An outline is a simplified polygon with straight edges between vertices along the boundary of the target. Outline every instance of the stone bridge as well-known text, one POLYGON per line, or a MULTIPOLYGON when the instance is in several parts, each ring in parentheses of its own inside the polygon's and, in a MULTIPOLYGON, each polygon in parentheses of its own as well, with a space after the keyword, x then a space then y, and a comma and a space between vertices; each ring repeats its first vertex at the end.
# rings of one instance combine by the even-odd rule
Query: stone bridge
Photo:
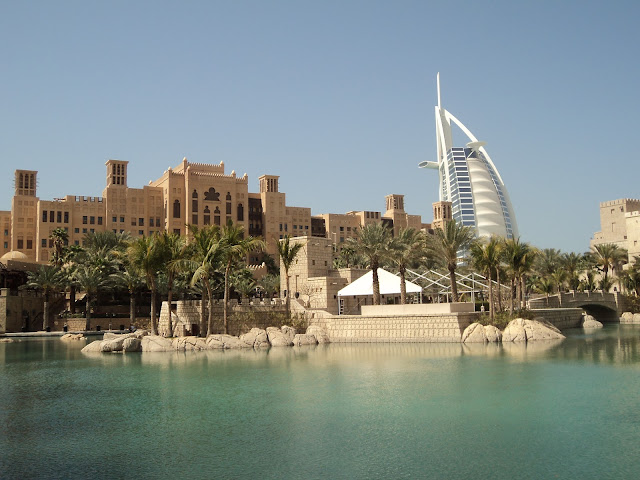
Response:
POLYGON ((573 292, 557 294, 546 297, 545 295, 529 299, 529 308, 534 309, 557 308, 581 308, 587 313, 593 316, 600 321, 611 322, 619 321, 619 318, 622 313, 628 310, 625 297, 617 292, 613 293, 605 293, 601 291, 597 291, 591 292, 588 291, 584 292, 573 292))

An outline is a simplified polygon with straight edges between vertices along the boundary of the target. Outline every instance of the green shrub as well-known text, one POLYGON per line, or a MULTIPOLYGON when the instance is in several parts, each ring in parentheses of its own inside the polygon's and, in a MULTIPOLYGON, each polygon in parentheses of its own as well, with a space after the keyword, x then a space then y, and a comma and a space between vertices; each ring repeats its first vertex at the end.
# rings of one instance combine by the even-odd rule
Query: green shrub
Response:
POLYGON ((516 310, 512 316, 509 311, 505 311, 496 313, 493 321, 491 321, 488 312, 483 314, 478 318, 477 322, 483 325, 492 325, 496 327, 501 330, 504 330, 510 321, 517 318, 527 319, 532 320, 535 316, 532 311, 523 309, 523 310, 516 310))

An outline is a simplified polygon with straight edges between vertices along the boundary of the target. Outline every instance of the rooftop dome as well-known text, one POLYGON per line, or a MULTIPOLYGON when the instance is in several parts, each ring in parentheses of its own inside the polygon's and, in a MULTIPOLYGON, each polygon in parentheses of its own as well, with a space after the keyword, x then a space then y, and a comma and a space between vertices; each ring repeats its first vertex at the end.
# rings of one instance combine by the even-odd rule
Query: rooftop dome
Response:
POLYGON ((14 260, 23 261, 28 259, 28 258, 24 253, 17 251, 11 251, 4 254, 1 258, 0 256, 0 261, 14 260))

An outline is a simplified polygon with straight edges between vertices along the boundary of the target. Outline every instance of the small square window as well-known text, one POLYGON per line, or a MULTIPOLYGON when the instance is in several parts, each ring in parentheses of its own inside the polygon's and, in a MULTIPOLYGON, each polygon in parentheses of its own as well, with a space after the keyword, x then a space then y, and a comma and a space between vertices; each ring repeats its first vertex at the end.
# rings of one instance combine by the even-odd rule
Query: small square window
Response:
POLYGON ((88 222, 88 218, 87 216, 83 216, 82 224, 83 222, 83 224, 87 224, 88 222))
POLYGON ((123 216, 120 217, 120 222, 123 223, 125 222, 125 217, 123 216))
POLYGON ((117 216, 113 216, 112 218, 112 222, 115 223, 117 222, 117 216))
POLYGON ((144 235, 144 231, 142 230, 140 230, 138 231, 139 235, 144 235))
POLYGON ((41 244, 42 247, 45 248, 46 248, 47 244, 47 239, 43 238, 41 244))
POLYGON ((144 218, 139 218, 138 221, 138 225, 140 226, 144 226, 144 218))
POLYGON ((74 228, 74 233, 78 234, 79 232, 79 228, 74 228))
POLYGON ((98 220, 98 225, 102 225, 103 223, 103 217, 99 216, 97 220, 98 220))
POLYGON ((87 228, 83 228, 82 231, 83 234, 86 234, 87 232, 87 228))

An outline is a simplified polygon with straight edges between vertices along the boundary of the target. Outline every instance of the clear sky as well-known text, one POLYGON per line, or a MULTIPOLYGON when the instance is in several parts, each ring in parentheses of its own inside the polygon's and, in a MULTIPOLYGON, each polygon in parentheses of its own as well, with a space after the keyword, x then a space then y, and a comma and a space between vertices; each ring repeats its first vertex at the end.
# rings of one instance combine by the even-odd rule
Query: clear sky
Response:
POLYGON ((278 174, 289 205, 311 207, 312 214, 384 209, 385 194, 404 193, 406 210, 431 222, 431 203, 437 200, 437 171, 416 168, 421 160, 436 160, 434 113, 437 71, 441 72, 443 105, 484 142, 510 193, 522 239, 542 248, 553 247, 568 251, 587 251, 591 235, 599 229, 599 201, 638 196, 639 163, 636 157, 640 104, 638 63, 640 2, 627 1, 349 1, 108 1, 22 1, 0 3, 0 159, 4 172, 0 179, 0 209, 10 210, 14 168, 39 170, 38 195, 44 199, 72 195, 100 196, 105 184, 105 161, 110 158, 130 161, 128 186, 141 187, 186 156, 192 162, 225 164, 228 173, 249 174, 249 191, 257 191, 260 174, 278 174))

